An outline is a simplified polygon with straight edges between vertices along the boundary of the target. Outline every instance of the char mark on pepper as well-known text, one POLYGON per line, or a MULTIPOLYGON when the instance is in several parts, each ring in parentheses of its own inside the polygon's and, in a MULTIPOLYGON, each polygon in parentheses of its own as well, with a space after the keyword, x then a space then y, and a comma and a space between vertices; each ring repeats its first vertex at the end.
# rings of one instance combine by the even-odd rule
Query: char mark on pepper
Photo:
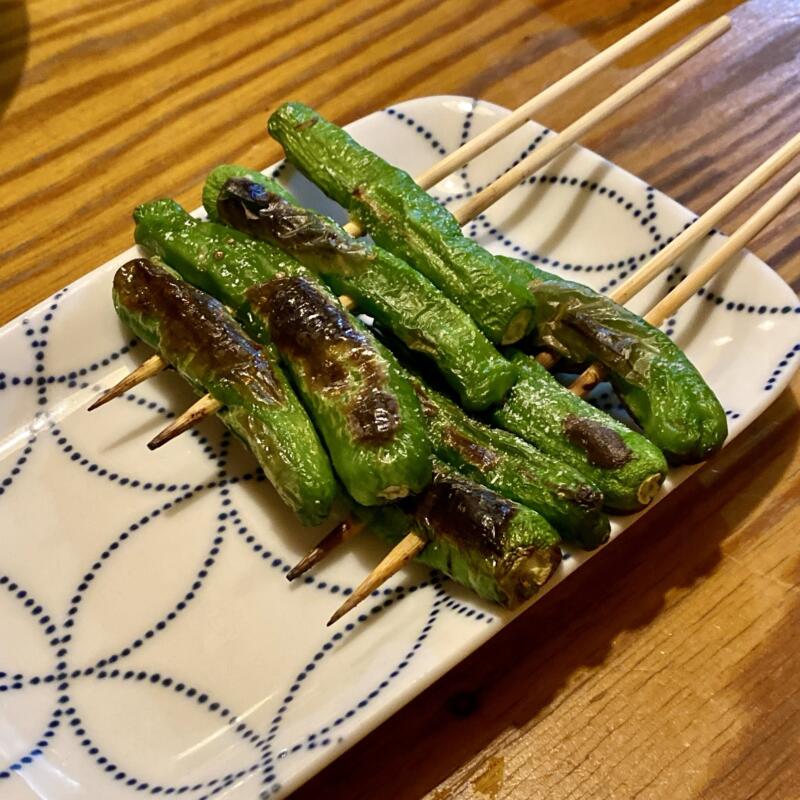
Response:
POLYGON ((267 317, 271 339, 283 354, 301 364, 312 388, 316 391, 331 393, 343 392, 348 384, 347 375, 352 371, 360 372, 362 389, 348 404, 347 417, 355 439, 364 443, 383 444, 392 440, 400 426, 399 405, 389 387, 386 367, 366 334, 355 326, 345 311, 302 276, 279 275, 267 283, 250 289, 247 296, 252 308, 267 317))
POLYGON ((617 431, 594 420, 570 414, 564 418, 562 429, 568 441, 586 452, 590 464, 605 469, 615 469, 623 466, 633 458, 633 452, 628 446, 617 431))
POLYGON ((515 504, 482 486, 466 479, 435 474, 434 481, 417 503, 415 515, 424 524, 467 548, 474 549, 484 555, 490 557, 502 556, 506 531, 516 512, 515 504))
POLYGON ((448 427, 443 434, 443 439, 446 444, 458 451, 465 461, 481 469, 489 469, 497 464, 498 456, 496 452, 479 444, 463 434, 454 427, 448 427))
POLYGON ((160 328, 161 346, 167 358, 191 350, 195 363, 200 362, 204 371, 210 374, 224 374, 242 382, 256 395, 272 402, 279 402, 284 396, 270 361, 265 358, 261 347, 243 336, 235 326, 220 302, 186 283, 174 279, 165 271, 147 259, 135 259, 122 266, 114 276, 114 288, 128 309, 144 316, 156 316, 161 319, 160 328))

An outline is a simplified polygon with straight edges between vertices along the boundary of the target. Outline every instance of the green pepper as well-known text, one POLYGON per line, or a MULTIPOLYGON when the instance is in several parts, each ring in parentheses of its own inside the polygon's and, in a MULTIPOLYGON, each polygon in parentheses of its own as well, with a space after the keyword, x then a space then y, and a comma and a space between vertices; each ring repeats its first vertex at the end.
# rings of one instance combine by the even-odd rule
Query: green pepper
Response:
POLYGON ((152 347, 187 380, 198 394, 209 393, 224 406, 217 412, 223 423, 247 445, 282 499, 292 508, 303 523, 310 525, 322 522, 328 515, 337 492, 336 482, 326 453, 309 418, 294 394, 278 363, 278 354, 271 345, 258 345, 246 336, 240 327, 217 300, 180 280, 171 270, 145 259, 135 259, 118 268, 113 280, 113 301, 118 314, 136 335, 152 347))
POLYGON ((436 289, 424 276, 388 252, 364 240, 355 240, 332 220, 318 213, 298 206, 297 201, 286 199, 286 190, 258 173, 235 178, 235 173, 244 169, 226 165, 213 171, 207 181, 203 196, 211 204, 216 198, 218 217, 236 229, 280 247, 325 279, 336 293, 349 296, 357 302, 359 309, 390 328, 409 348, 433 360, 466 408, 481 410, 500 401, 513 384, 513 370, 466 314, 436 289), (231 176, 217 195, 212 194, 224 175, 231 176))
POLYGON ((662 452, 647 439, 570 392, 533 358, 517 351, 511 354, 511 361, 517 369, 517 382, 503 406, 493 414, 495 423, 520 436, 550 455, 573 466, 602 491, 606 507, 613 511, 638 511, 654 498, 666 475, 667 465, 662 452))
POLYGON ((538 316, 534 342, 579 363, 595 359, 607 367, 615 390, 647 437, 659 447, 671 462, 676 464, 702 461, 721 448, 727 436, 727 420, 721 404, 693 364, 667 335, 638 316, 587 286, 562 279, 519 260, 501 257, 509 270, 528 278, 530 288, 537 300, 538 316))
POLYGON ((603 493, 572 466, 548 455, 509 432, 488 426, 470 417, 453 402, 412 376, 411 381, 420 399, 434 454, 438 458, 467 477, 539 513, 568 541, 587 549, 593 549, 609 539, 610 521, 602 512, 603 493))
POLYGON ((428 538, 428 544, 416 557, 418 561, 445 574, 487 600, 512 608, 531 598, 553 573, 561 561, 558 535, 545 519, 535 512, 440 465, 436 464, 432 483, 424 493, 412 500, 372 509, 360 508, 354 512, 371 530, 392 545, 397 544, 408 532, 415 531, 428 538))
POLYGON ((230 305, 253 337, 262 342, 271 341, 276 346, 300 396, 309 411, 325 443, 338 476, 352 497, 364 505, 372 505, 420 491, 430 480, 430 448, 417 398, 390 353, 380 350, 366 327, 340 307, 336 299, 297 263, 278 250, 224 226, 193 219, 175 203, 160 201, 138 207, 135 214, 137 242, 160 256, 187 279, 230 305))
POLYGON ((516 342, 526 334, 534 322, 535 300, 526 287, 526 282, 504 268, 493 255, 463 234, 456 219, 405 172, 391 165, 354 141, 344 130, 325 120, 310 108, 298 103, 285 103, 269 119, 269 131, 284 147, 287 158, 328 195, 350 211, 351 215, 367 229, 377 243, 416 268, 469 315, 492 342, 506 344, 516 342))

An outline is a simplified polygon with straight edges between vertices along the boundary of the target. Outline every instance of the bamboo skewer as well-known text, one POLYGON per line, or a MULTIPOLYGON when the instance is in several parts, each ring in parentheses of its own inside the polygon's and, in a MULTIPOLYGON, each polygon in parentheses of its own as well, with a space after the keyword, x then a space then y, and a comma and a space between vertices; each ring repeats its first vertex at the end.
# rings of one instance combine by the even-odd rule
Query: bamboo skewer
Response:
POLYGON ((800 194, 800 172, 798 172, 738 228, 723 245, 698 268, 692 272, 643 317, 652 325, 659 325, 672 315, 704 285, 726 265, 728 261, 749 243, 755 237, 800 194))
MULTIPOLYGON (((654 325, 659 325, 675 312, 728 263, 730 259, 769 224, 786 206, 800 194, 800 172, 798 172, 737 230, 717 251, 650 310, 644 319, 654 325)), ((361 601, 355 597, 363 599, 408 562, 412 546, 411 537, 417 534, 411 534, 399 543, 362 582, 357 589, 334 615, 328 624, 333 623, 361 601)), ((570 390, 580 393, 577 380, 570 390)), ((415 554, 424 547, 424 540, 421 547, 417 541, 415 554)))
POLYGON ((427 545, 427 539, 415 532, 411 532, 404 537, 370 573, 336 611, 327 622, 327 626, 332 625, 361 602, 419 553, 427 545))
POLYGON ((144 361, 135 369, 116 384, 107 390, 88 407, 89 412, 120 396, 144 381, 164 370, 169 365, 156 353, 144 361))
POLYGON ((358 534, 365 528, 364 524, 350 517, 340 523, 334 528, 285 575, 290 582, 306 572, 333 550, 358 534))
MULTIPOLYGON (((705 236, 736 207, 756 191, 768 180, 800 154, 800 132, 794 136, 696 220, 639 271, 635 273, 610 295, 611 299, 620 304, 625 303, 660 274, 690 247, 705 236)), ((607 372, 601 364, 594 362, 569 387, 576 394, 585 395, 606 377, 607 372)), ((541 353, 536 359, 548 368, 557 361, 550 353, 541 353), (546 355, 547 359, 540 358, 546 355)), ((662 325, 663 319, 653 322, 647 314, 643 319, 656 325, 662 325)), ((780 196, 779 191, 774 197, 780 196)), ((673 297, 674 292, 667 297, 673 297)))
POLYGON ((608 97, 491 184, 471 198, 453 213, 462 226, 476 217, 535 172, 573 144, 593 127, 639 95, 659 80, 677 68, 728 30, 731 25, 729 18, 723 16, 707 26, 642 72, 621 88, 608 97))
POLYGON ((688 248, 708 233, 736 207, 744 201, 773 176, 800 154, 800 133, 797 133, 744 179, 726 194, 653 258, 641 269, 634 273, 610 295, 611 299, 620 304, 624 304, 666 269, 688 248))
POLYGON ((177 418, 154 437, 147 445, 150 450, 155 450, 182 433, 198 424, 207 417, 212 415, 221 409, 223 404, 211 395, 207 393, 186 410, 177 418))
POLYGON ((550 104, 595 75, 607 66, 665 28, 677 19, 701 5, 705 0, 680 0, 663 11, 543 90, 537 95, 516 109, 511 114, 467 142, 416 178, 416 182, 424 189, 428 189, 522 126, 544 107, 550 104))
MULTIPOLYGON (((520 128, 544 107, 554 102, 573 89, 580 86, 614 61, 625 55, 681 17, 703 4, 704 0, 680 0, 669 7, 562 77, 481 133, 474 137, 415 178, 416 183, 426 190, 432 187, 476 157, 482 154, 507 136, 520 128)), ((351 236, 363 235, 363 230, 357 222, 351 221, 344 227, 351 236)))
MULTIPOLYGON (((692 272, 644 316, 644 320, 657 327, 673 314, 709 280, 740 250, 752 239, 800 193, 800 171, 756 212, 710 257, 697 269, 692 272)), ((570 391, 579 395, 583 395, 592 389, 604 377, 605 371, 600 365, 593 364, 576 379, 570 387, 570 391)))

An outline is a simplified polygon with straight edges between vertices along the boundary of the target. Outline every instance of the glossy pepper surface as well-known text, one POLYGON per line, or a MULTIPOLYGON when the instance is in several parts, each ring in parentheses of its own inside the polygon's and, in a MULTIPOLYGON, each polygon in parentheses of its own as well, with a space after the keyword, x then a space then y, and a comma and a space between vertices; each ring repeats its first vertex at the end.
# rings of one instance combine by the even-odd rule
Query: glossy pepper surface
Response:
POLYGON ((670 337, 638 316, 587 286, 563 279, 519 260, 501 257, 511 271, 528 276, 530 289, 537 299, 538 317, 534 337, 535 343, 579 363, 595 359, 608 368, 614 388, 647 437, 663 451, 670 462, 677 464, 702 461, 721 448, 727 436, 727 420, 720 402, 699 372, 670 337))
POLYGON ((285 103, 272 114, 269 121, 269 133, 283 145, 289 161, 362 224, 378 244, 415 267, 470 316, 492 342, 510 344, 522 338, 534 323, 535 300, 519 276, 503 267, 492 254, 463 234, 456 219, 406 173, 355 142, 344 130, 324 119, 312 109, 300 103, 285 103))
POLYGON ((482 423, 468 415, 452 401, 412 377, 412 384, 417 392, 428 424, 429 435, 435 456, 465 476, 539 513, 556 529, 563 539, 587 549, 592 549, 609 539, 610 521, 601 511, 604 495, 578 469, 545 453, 511 433, 482 423))
POLYGON ((198 394, 209 393, 223 405, 217 413, 224 424, 246 444, 281 497, 305 524, 318 524, 327 517, 337 493, 336 483, 328 457, 311 422, 279 366, 277 353, 271 345, 260 345, 251 340, 217 300, 183 281, 169 269, 145 259, 135 259, 121 266, 113 278, 113 301, 118 314, 136 335, 152 347, 188 381, 198 394))
POLYGON ((657 493, 666 475, 667 463, 661 451, 646 438, 570 392, 533 358, 520 352, 513 352, 510 359, 517 369, 517 382, 505 403, 494 414, 495 423, 520 436, 550 455, 573 466, 602 491, 606 508, 615 511, 635 511, 647 505, 657 493))

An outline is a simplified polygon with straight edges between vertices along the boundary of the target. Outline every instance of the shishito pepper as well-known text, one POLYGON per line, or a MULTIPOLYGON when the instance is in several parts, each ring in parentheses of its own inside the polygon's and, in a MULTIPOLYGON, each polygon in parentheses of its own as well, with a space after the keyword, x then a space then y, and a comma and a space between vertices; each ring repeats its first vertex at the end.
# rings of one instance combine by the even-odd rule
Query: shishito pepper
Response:
POLYGON ((648 438, 658 446, 672 463, 694 463, 705 459, 722 447, 727 435, 727 419, 719 400, 687 357, 667 335, 638 316, 587 286, 569 281, 512 258, 500 257, 508 269, 528 279, 530 289, 537 299, 538 317, 534 334, 535 342, 579 363, 595 359, 608 368, 614 388, 648 438))
POLYGON ((425 536, 429 542, 416 558, 424 564, 441 572, 474 591, 482 598, 512 608, 531 598, 555 571, 561 560, 558 535, 545 519, 534 511, 456 473, 441 464, 436 464, 432 484, 418 497, 388 507, 355 509, 355 513, 372 531, 393 545, 413 530, 425 536))
POLYGON ((523 438, 550 455, 573 466, 602 491, 606 507, 616 511, 635 511, 647 505, 655 496, 666 475, 667 463, 661 451, 647 439, 570 392, 533 358, 520 352, 513 352, 510 359, 517 369, 517 382, 502 407, 494 413, 495 423, 523 438))
POLYGON ((278 364, 278 354, 271 345, 259 345, 251 340, 217 300, 184 282, 171 270, 145 259, 134 259, 121 266, 113 278, 113 301, 118 314, 136 335, 152 347, 187 380, 199 394, 209 393, 224 406, 217 412, 224 424, 246 444, 281 497, 305 524, 317 524, 327 517, 337 493, 336 483, 328 457, 311 422, 278 364))
POLYGON ((545 518, 564 539, 587 549, 593 549, 609 539, 610 521, 601 511, 604 495, 575 467, 546 454, 509 432, 488 426, 470 417, 448 398, 424 385, 419 379, 412 377, 411 381, 420 398, 435 456, 467 477, 535 511, 545 518))
POLYGON ((416 268, 468 314, 492 342, 506 344, 516 342, 526 334, 534 322, 535 302, 524 281, 501 265, 493 255, 463 234, 454 216, 416 184, 406 172, 391 165, 353 140, 344 130, 324 119, 312 109, 300 103, 285 103, 272 114, 269 121, 269 131, 284 147, 288 160, 332 198, 349 210, 354 219, 362 223, 377 243, 416 268))
POLYGON ((422 490, 430 479, 430 447, 416 396, 391 355, 379 346, 365 327, 341 307, 335 298, 298 264, 277 249, 252 240, 235 230, 219 225, 195 220, 173 201, 157 201, 136 208, 136 241, 164 259, 184 277, 232 307, 247 329, 259 342, 273 341, 324 441, 339 478, 354 500, 364 505, 378 504, 422 490))
POLYGON ((257 239, 268 241, 295 257, 305 266, 322 276, 336 293, 350 296, 357 302, 359 309, 385 325, 410 349, 433 360, 465 407, 480 411, 500 401, 513 384, 514 370, 478 329, 472 319, 440 292, 420 273, 392 254, 363 239, 355 239, 328 217, 298 205, 280 185, 260 174, 230 164, 214 169, 207 180, 204 195, 208 214, 257 239))

